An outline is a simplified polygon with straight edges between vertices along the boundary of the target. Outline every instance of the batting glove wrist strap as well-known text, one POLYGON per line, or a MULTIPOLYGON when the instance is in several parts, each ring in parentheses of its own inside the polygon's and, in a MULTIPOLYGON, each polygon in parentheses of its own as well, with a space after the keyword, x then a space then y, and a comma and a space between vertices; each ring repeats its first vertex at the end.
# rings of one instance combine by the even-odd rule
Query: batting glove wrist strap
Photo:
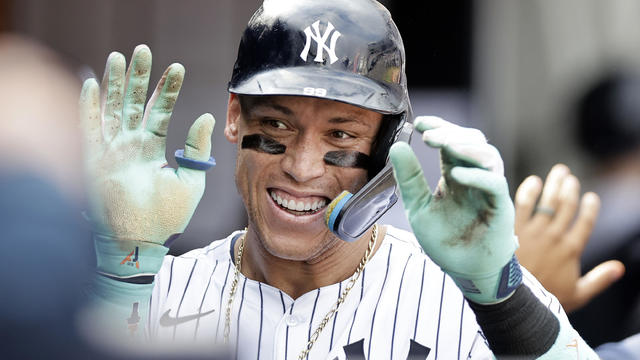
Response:
POLYGON ((118 278, 125 279, 142 276, 152 276, 156 274, 161 267, 164 257, 169 251, 167 247, 153 243, 140 241, 124 240, 117 240, 110 237, 98 234, 93 234, 97 259, 97 271, 111 278, 118 278))
POLYGON ((509 298, 522 283, 522 272, 518 260, 514 254, 509 261, 499 271, 487 273, 483 275, 479 274, 462 274, 442 268, 444 271, 449 274, 468 300, 472 301, 478 304, 495 304, 503 301, 509 298))

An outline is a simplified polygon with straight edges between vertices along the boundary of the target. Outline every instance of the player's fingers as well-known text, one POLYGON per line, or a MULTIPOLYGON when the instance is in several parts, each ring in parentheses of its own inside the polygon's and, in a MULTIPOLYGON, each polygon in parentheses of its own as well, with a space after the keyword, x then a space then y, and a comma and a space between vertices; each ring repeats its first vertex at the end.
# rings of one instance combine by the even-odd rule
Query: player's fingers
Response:
POLYGON ((457 126, 446 126, 433 129, 425 130, 422 136, 423 141, 428 145, 435 148, 438 148, 452 144, 486 144, 486 138, 482 132, 476 129, 470 128, 465 128, 457 126))
POLYGON ((99 86, 96 80, 92 78, 85 80, 82 88, 79 103, 79 113, 81 121, 81 125, 84 132, 85 147, 85 151, 93 151, 101 145, 103 140, 102 137, 100 111, 100 103, 99 86))
POLYGON ((540 226, 549 222, 554 215, 554 213, 557 209, 560 190, 563 180, 570 172, 569 168, 565 165, 561 164, 555 164, 552 168, 546 178, 541 197, 535 212, 533 222, 536 226, 540 226))
MULTIPOLYGON (((184 157, 190 159, 204 162, 209 160, 211 151, 211 138, 214 126, 215 126, 215 119, 211 114, 205 113, 198 118, 192 125, 189 130, 184 151, 184 157)), ((178 176, 182 178, 186 175, 197 176, 205 176, 203 171, 191 169, 187 167, 181 166, 178 169, 178 176)))
POLYGON ((190 128, 185 146, 184 156, 193 159, 201 161, 205 161, 209 159, 211 150, 211 137, 215 123, 214 117, 211 114, 207 113, 199 117, 190 128))
POLYGON ((503 195, 506 191, 506 180, 503 175, 479 168, 474 168, 458 166, 451 169, 451 177, 460 184, 480 190, 492 196, 498 196, 503 195))
POLYGON ((417 131, 422 132, 433 129, 444 127, 459 127, 458 125, 454 124, 436 116, 417 116, 414 121, 414 127, 417 131))
POLYGON ((156 155, 164 157, 165 149, 165 143, 169 121, 183 81, 185 72, 184 68, 181 64, 175 63, 169 66, 158 83, 153 94, 150 99, 142 122, 146 124, 146 130, 153 134, 155 138, 153 142, 157 148, 154 151, 156 155))
POLYGON ((138 45, 134 50, 126 76, 125 93, 123 111, 123 129, 128 130, 133 130, 139 127, 142 121, 147 93, 152 61, 152 57, 150 49, 145 45, 138 45))
POLYGON ((578 216, 573 226, 568 233, 568 238, 574 245, 577 249, 581 251, 587 243, 596 221, 600 207, 600 200, 597 194, 589 192, 583 195, 580 205, 578 216))
POLYGON ((532 215, 538 198, 542 190, 542 181, 537 175, 531 175, 524 180, 518 188, 515 195, 515 226, 516 234, 518 234, 520 229, 527 224, 532 215))
POLYGON ((392 163, 397 184, 402 197, 405 208, 410 214, 414 214, 421 208, 429 203, 431 199, 431 191, 427 183, 418 160, 409 145, 403 142, 399 142, 391 146, 390 153, 390 159, 392 163))
POLYGON ((499 151, 492 145, 485 143, 473 144, 475 143, 456 143, 445 144, 442 149, 444 153, 443 156, 451 157, 447 161, 456 164, 460 163, 462 161, 465 165, 469 165, 488 170, 499 175, 503 175, 504 171, 504 166, 499 151))
POLYGON ((557 211, 549 226, 550 231, 555 234, 561 234, 565 232, 575 217, 578 207, 580 192, 580 184, 577 178, 573 175, 569 173, 565 178, 561 186, 558 201, 557 211))
POLYGON ((126 63, 123 54, 116 52, 112 52, 108 57, 102 82, 101 87, 102 119, 102 126, 105 140, 108 142, 112 140, 115 135, 119 132, 121 124, 124 92, 125 72, 126 63))
POLYGON ((625 271, 624 265, 619 260, 611 260, 600 264, 579 279, 577 283, 575 300, 570 309, 565 309, 567 312, 578 309, 588 303, 591 299, 605 290, 616 281, 622 277, 625 271))

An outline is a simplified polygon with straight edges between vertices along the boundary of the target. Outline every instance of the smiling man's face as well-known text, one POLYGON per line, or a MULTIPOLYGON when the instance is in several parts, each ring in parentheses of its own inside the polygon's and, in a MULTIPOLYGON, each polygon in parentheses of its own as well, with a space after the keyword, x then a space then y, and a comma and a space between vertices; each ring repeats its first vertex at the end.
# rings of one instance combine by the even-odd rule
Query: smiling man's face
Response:
POLYGON ((340 164, 340 157, 345 154, 369 155, 382 121, 382 114, 343 103, 324 99, 296 96, 265 96, 243 97, 242 101, 235 95, 230 96, 225 133, 228 140, 239 145, 235 177, 237 186, 247 209, 250 227, 259 235, 266 250, 276 257, 292 260, 309 261, 318 256, 335 241, 339 241, 330 232, 324 222, 324 212, 329 202, 344 190, 354 193, 367 182, 367 170, 345 159, 340 164), (338 155, 338 162, 325 161, 325 155, 330 152, 338 155))

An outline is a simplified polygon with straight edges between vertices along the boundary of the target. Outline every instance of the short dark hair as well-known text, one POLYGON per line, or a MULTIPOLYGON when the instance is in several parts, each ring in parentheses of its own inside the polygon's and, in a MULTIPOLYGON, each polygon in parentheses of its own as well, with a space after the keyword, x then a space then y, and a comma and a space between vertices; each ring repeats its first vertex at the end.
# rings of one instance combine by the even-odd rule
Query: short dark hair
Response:
POLYGON ((637 148, 640 144, 640 74, 625 72, 608 73, 591 85, 578 99, 576 109, 576 134, 579 145, 588 153, 598 160, 603 161, 624 154, 637 148))

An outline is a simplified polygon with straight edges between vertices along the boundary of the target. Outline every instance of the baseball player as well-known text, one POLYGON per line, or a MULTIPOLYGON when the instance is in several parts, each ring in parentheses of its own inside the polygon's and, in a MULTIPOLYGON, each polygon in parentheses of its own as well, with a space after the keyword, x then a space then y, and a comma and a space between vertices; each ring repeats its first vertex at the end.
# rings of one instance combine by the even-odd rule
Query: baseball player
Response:
MULTIPOLYGON (((215 164, 209 149, 214 120, 210 114, 201 115, 190 129, 184 150, 176 151, 177 170, 166 167, 165 140, 168 124, 185 72, 179 63, 167 68, 145 108, 152 54, 146 46, 137 46, 127 70, 122 54, 110 54, 101 88, 94 79, 85 82, 81 97, 81 113, 85 126, 92 197, 91 214, 99 263, 93 289, 96 310, 88 318, 106 344, 134 349, 146 344, 156 351, 200 352, 208 354, 219 344, 238 359, 483 359, 501 355, 587 359, 597 357, 569 324, 559 303, 522 269, 515 258, 514 216, 499 154, 478 130, 458 127, 434 116, 413 118, 406 85, 404 48, 398 31, 385 8, 371 0, 337 0, 333 2, 266 0, 251 18, 242 38, 229 87, 230 92, 224 134, 237 147, 236 184, 248 214, 248 228, 178 257, 166 256, 170 244, 186 227, 204 190, 205 171, 215 164), (432 194, 407 141, 413 125, 428 146, 441 150, 442 179, 432 194), (395 202, 400 192, 414 233, 375 223, 377 219, 395 202)), ((214 216, 226 215, 223 205, 214 216)))

